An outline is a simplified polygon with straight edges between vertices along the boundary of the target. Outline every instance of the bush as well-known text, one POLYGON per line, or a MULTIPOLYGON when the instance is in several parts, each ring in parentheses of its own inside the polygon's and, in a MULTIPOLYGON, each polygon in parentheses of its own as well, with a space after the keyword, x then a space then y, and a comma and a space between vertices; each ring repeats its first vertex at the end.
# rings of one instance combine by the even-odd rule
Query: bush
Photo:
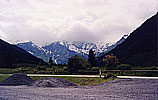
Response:
POLYGON ((119 70, 131 70, 131 66, 127 64, 121 64, 116 68, 119 70))
POLYGON ((112 54, 108 55, 106 55, 104 59, 103 57, 103 62, 105 63, 105 67, 107 70, 111 70, 116 69, 118 64, 119 64, 119 62, 117 58, 117 57, 112 54))
POLYGON ((70 73, 78 73, 80 69, 81 70, 86 70, 89 66, 89 65, 86 59, 84 59, 77 55, 73 56, 72 57, 68 59, 68 68, 70 73))
POLYGON ((98 67, 92 67, 91 70, 94 71, 99 71, 100 68, 98 67))
POLYGON ((44 70, 42 71, 46 70, 46 66, 39 66, 35 69, 39 71, 44 70))

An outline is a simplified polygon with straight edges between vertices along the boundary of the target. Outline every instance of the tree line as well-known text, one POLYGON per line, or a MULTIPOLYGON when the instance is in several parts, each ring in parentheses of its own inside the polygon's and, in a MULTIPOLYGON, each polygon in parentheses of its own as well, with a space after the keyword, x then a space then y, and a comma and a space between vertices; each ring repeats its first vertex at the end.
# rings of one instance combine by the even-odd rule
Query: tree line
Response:
MULTIPOLYGON (((77 73, 85 71, 97 71, 101 68, 99 67, 97 67, 97 63, 95 55, 95 51, 93 51, 92 49, 89 51, 88 60, 87 60, 83 58, 81 57, 83 56, 76 55, 73 56, 69 58, 68 57, 67 64, 65 65, 62 66, 67 66, 67 70, 70 74, 77 73)), ((109 70, 113 70, 117 69, 122 70, 129 70, 131 69, 130 65, 124 64, 120 64, 119 61, 115 55, 111 54, 107 55, 103 58, 103 60, 104 64, 103 69, 109 70)), ((51 57, 50 56, 49 62, 48 62, 50 66, 51 66, 55 65, 54 66, 57 64, 54 64, 51 57)))

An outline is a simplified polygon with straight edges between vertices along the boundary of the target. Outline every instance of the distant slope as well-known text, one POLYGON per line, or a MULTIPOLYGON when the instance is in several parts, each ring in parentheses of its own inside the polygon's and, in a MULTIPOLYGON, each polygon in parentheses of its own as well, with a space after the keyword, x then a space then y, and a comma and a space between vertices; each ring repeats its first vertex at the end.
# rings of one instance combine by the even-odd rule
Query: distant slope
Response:
POLYGON ((122 38, 121 36, 121 39, 114 44, 109 46, 107 50, 99 54, 97 57, 98 58, 104 55, 106 55, 106 53, 107 53, 113 49, 118 45, 125 41, 128 36, 126 33, 122 38))
POLYGON ((53 60, 55 64, 66 64, 67 63, 67 59, 71 57, 72 56, 76 55, 76 53, 75 52, 70 50, 64 46, 62 44, 61 46, 59 42, 55 42, 53 43, 49 44, 51 45, 47 45, 41 48, 45 49, 44 50, 46 54, 46 56, 49 60, 49 57, 52 57, 52 61, 53 60))
POLYGON ((54 63, 59 64, 63 64, 67 63, 67 59, 75 55, 79 55, 86 59, 87 59, 88 55, 90 49, 93 49, 95 51, 96 55, 96 57, 100 53, 104 52, 110 49, 109 47, 113 44, 109 43, 100 42, 92 43, 82 42, 76 41, 72 42, 66 41, 62 41, 52 42, 51 44, 40 47, 36 45, 30 41, 26 41, 28 42, 23 42, 19 43, 19 41, 16 45, 21 48, 24 49, 28 52, 39 58, 44 59, 42 60, 48 61, 51 56, 52 58, 54 62, 54 63))
POLYGON ((33 56, 29 53, 22 49, 14 45, 12 45, 0 39, 0 68, 10 68, 14 67, 14 65, 21 63, 26 63, 35 64, 39 64, 42 60, 33 56))
POLYGON ((36 45, 30 41, 26 41, 28 42, 18 43, 15 45, 25 50, 31 54, 46 61, 48 61, 49 57, 47 57, 47 56, 44 49, 36 45))
MULTIPOLYGON (((125 41, 112 50, 107 54, 109 54, 114 53, 112 54, 116 55, 120 62, 123 63, 129 64, 133 66, 149 66, 147 67, 154 66, 158 66, 158 57, 157 50, 158 31, 157 33, 158 25, 157 27, 158 21, 158 13, 152 17, 144 22, 141 26, 131 33, 125 41)), ((103 65, 102 58, 106 56, 104 55, 98 59, 98 65, 103 65)))

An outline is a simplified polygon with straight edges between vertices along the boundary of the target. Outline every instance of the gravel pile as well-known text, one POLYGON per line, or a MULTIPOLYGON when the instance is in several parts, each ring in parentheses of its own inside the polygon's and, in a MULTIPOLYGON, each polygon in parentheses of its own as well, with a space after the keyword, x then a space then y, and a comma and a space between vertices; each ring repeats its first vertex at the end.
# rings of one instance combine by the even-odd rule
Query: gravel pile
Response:
POLYGON ((0 100, 158 100, 158 79, 118 79, 111 81, 101 84, 94 86, 90 86, 87 88, 34 88, 31 86, 0 86, 0 100))
POLYGON ((46 79, 42 79, 35 81, 32 85, 32 86, 39 87, 66 87, 64 88, 69 87, 77 87, 79 86, 75 84, 66 80, 58 78, 44 78, 46 79))
POLYGON ((25 74, 21 73, 17 73, 15 74, 14 74, 6 79, 0 83, 0 85, 11 86, 24 85, 28 85, 33 83, 34 81, 34 80, 30 78, 30 77, 25 74))

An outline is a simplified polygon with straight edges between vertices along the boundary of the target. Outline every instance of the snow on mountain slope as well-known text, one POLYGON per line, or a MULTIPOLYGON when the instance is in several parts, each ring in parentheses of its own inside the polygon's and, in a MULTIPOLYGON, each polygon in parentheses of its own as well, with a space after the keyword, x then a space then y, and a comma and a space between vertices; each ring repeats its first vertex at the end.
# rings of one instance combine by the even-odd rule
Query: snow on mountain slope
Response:
POLYGON ((89 50, 93 49, 95 51, 96 55, 96 57, 99 53, 104 52, 109 49, 107 48, 113 44, 113 43, 98 42, 94 43, 80 42, 76 41, 74 42, 62 41, 58 41, 59 43, 60 44, 68 48, 69 50, 74 51, 77 53, 82 53, 80 54, 85 55, 89 53, 89 50))
POLYGON ((27 41, 24 42, 22 43, 17 42, 19 43, 16 43, 17 46, 24 49, 25 50, 35 56, 44 60, 46 60, 47 56, 46 58, 46 54, 44 50, 42 50, 44 49, 36 45, 30 41, 25 42, 27 41))
POLYGON ((66 41, 61 41, 53 42, 44 46, 40 47, 36 45, 30 41, 25 42, 21 43, 21 42, 16 43, 17 46, 24 49, 28 52, 37 57, 42 59, 46 61, 48 61, 51 56, 54 62, 54 63, 59 64, 63 64, 67 63, 67 59, 71 57, 71 56, 78 55, 83 56, 83 58, 87 59, 88 57, 89 50, 93 49, 95 52, 96 56, 100 56, 100 55, 104 54, 114 48, 119 44, 123 42, 127 37, 129 35, 124 35, 118 42, 114 43, 97 42, 93 43, 82 42, 76 41, 72 42, 66 41))
POLYGON ((126 34, 122 37, 121 38, 121 39, 115 43, 108 45, 107 43, 107 49, 105 51, 98 54, 97 57, 99 57, 106 54, 108 52, 115 48, 115 47, 125 41, 125 40, 129 35, 130 34, 126 34))

